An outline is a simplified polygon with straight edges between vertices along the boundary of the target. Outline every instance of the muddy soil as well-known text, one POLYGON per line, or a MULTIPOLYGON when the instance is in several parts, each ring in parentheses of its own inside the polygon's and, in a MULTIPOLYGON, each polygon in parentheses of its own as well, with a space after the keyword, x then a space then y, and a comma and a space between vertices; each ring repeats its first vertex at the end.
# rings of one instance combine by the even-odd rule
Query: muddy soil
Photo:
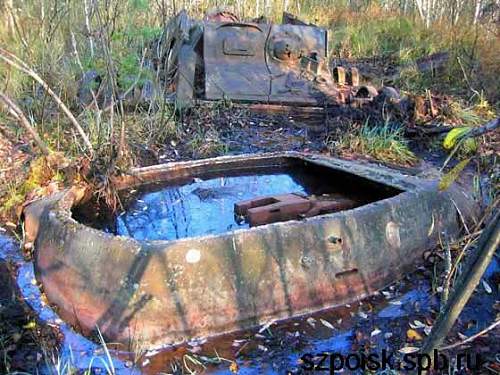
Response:
MULTIPOLYGON (((22 181, 27 174, 27 165, 31 157, 31 148, 28 141, 17 140, 15 135, 0 124, 0 198, 4 196, 17 181, 22 181)), ((8 216, 0 210, 0 224, 1 224, 13 219, 8 216)))
POLYGON ((140 161, 140 165, 154 164, 161 162, 203 158, 226 154, 236 154, 281 151, 301 151, 322 152, 326 151, 325 140, 329 131, 329 126, 315 126, 303 119, 294 116, 265 114, 252 112, 241 106, 225 105, 212 105, 204 104, 183 115, 180 120, 179 125, 180 133, 176 139, 167 142, 157 149, 143 155, 145 157, 140 161))
POLYGON ((8 373, 15 370, 33 373, 43 364, 44 358, 43 349, 48 348, 57 348, 61 338, 57 327, 52 327, 40 320, 37 313, 26 301, 17 284, 18 267, 23 261, 19 251, 19 243, 1 233, 0 234, 0 351, 2 357, 0 361, 0 373, 8 373))

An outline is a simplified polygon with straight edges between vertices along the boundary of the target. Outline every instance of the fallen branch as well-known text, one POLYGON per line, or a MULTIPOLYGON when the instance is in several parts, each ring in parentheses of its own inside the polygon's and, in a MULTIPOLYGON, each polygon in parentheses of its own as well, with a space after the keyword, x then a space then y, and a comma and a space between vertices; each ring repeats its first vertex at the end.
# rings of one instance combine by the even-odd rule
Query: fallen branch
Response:
MULTIPOLYGON (((406 132, 410 134, 416 134, 421 133, 424 135, 437 135, 448 132, 456 127, 447 124, 438 125, 421 127, 406 128, 406 132)), ((500 125, 500 118, 492 120, 485 124, 481 126, 472 128, 469 132, 465 133, 461 138, 472 137, 476 137, 488 133, 497 129, 500 125)))
POLYGON ((420 126, 409 127, 405 130, 409 135, 416 134, 420 134, 428 136, 438 135, 441 134, 446 133, 453 129, 453 126, 442 124, 444 125, 424 126, 426 127, 420 126))
POLYGON ((434 325, 421 350, 422 354, 431 354, 435 348, 439 347, 447 335, 477 286, 500 244, 500 211, 494 211, 489 223, 481 235, 476 251, 471 257, 459 279, 456 284, 455 288, 442 312, 439 315, 434 325))
POLYGON ((470 132, 463 136, 470 137, 475 137, 480 136, 493 131, 500 127, 500 117, 495 119, 494 119, 483 125, 478 127, 472 128, 470 132))
POLYGON ((470 235, 464 237, 463 240, 467 241, 460 252, 455 261, 451 270, 447 278, 447 282, 449 283, 456 272, 459 264, 469 248, 473 243, 477 241, 478 238, 482 232, 481 227, 486 219, 497 207, 500 203, 500 199, 496 199, 491 205, 489 205, 485 212, 479 221, 475 226, 470 235))
POLYGON ((45 90, 54 100, 61 109, 66 115, 70 121, 82 138, 85 145, 92 156, 93 152, 93 148, 88 137, 72 113, 57 95, 39 75, 18 57, 2 48, 0 48, 0 59, 2 60, 11 66, 23 72, 28 75, 40 84, 45 90))
POLYGON ((440 347, 439 350, 447 350, 455 348, 463 345, 473 341, 483 335, 494 329, 499 325, 500 325, 500 319, 499 319, 489 326, 481 331, 469 337, 462 341, 452 344, 445 346, 440 347))
POLYGON ((6 95, 0 90, 0 102, 3 102, 7 110, 26 130, 32 137, 35 142, 44 155, 49 155, 50 151, 47 146, 40 137, 38 133, 34 127, 30 123, 20 108, 6 95))

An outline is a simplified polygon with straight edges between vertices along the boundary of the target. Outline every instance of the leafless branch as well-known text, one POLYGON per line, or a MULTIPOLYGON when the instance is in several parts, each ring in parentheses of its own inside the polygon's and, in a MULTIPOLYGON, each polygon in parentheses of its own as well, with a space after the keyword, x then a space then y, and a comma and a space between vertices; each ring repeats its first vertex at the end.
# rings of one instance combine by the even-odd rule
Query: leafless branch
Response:
POLYGON ((66 115, 70 121, 82 138, 86 147, 90 153, 93 154, 93 148, 87 135, 72 113, 59 97, 39 75, 25 63, 15 55, 0 47, 0 59, 9 65, 23 72, 28 75, 40 84, 45 90, 54 100, 61 109, 66 115))
POLYGON ((7 110, 26 130, 31 136, 44 155, 49 155, 50 151, 47 146, 40 137, 38 133, 34 127, 30 123, 22 111, 7 95, 0 91, 0 102, 4 102, 3 103, 7 110))
POLYGON ((473 341, 478 338, 484 335, 494 329, 498 326, 500 325, 500 319, 498 319, 492 324, 486 328, 479 332, 469 337, 462 341, 445 346, 440 347, 440 350, 447 350, 455 348, 466 344, 473 341))

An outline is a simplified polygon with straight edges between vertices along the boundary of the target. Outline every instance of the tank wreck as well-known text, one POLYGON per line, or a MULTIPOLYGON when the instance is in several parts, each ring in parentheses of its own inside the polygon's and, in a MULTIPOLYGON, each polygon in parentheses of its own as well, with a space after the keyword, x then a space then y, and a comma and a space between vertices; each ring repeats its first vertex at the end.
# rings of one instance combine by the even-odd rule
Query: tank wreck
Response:
POLYGON ((283 320, 359 300, 375 292, 421 264, 425 250, 435 246, 442 231, 454 236, 460 232, 461 224, 457 209, 465 219, 473 216, 474 206, 467 194, 456 186, 444 192, 439 191, 436 182, 406 176, 385 168, 368 166, 332 158, 289 153, 233 156, 160 165, 136 169, 118 182, 123 193, 132 192, 131 202, 110 226, 95 228, 85 225, 85 193, 74 188, 31 203, 24 210, 26 236, 36 247, 36 273, 50 302, 56 305, 60 316, 86 334, 92 333, 97 326, 108 340, 123 342, 139 340, 151 347, 180 344, 196 337, 214 336, 257 326, 271 320, 283 320))
POLYGON ((241 21, 234 14, 227 12, 210 12, 201 22, 188 17, 186 12, 182 11, 171 19, 157 42, 152 45, 154 70, 162 72, 165 85, 173 95, 177 109, 186 109, 204 101, 230 100, 237 103, 260 104, 249 108, 266 112, 303 109, 314 107, 321 112, 325 107, 345 106, 358 107, 372 102, 379 94, 394 101, 399 101, 399 94, 391 87, 376 88, 363 82, 356 67, 329 66, 327 30, 301 21, 285 11, 281 24, 270 23, 262 17, 251 22, 241 21))

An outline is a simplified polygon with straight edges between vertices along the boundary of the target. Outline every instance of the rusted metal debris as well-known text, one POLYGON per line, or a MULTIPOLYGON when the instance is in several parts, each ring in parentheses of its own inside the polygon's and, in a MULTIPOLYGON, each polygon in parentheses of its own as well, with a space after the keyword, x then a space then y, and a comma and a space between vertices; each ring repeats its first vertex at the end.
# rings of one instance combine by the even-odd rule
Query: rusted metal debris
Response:
POLYGON ((340 198, 334 199, 330 197, 305 197, 295 193, 281 195, 260 197, 240 202, 235 205, 235 214, 244 217, 251 227, 283 221, 300 219, 330 213, 336 212, 356 207, 358 203, 350 199, 344 198, 340 198))
POLYGON ((57 306, 60 316, 88 335, 98 327, 107 340, 128 343, 135 341, 146 347, 184 342, 194 337, 209 336, 249 328, 276 319, 285 319, 358 300, 378 290, 414 269, 422 262, 425 250, 434 247, 444 232, 449 236, 458 236, 465 220, 474 215, 474 202, 470 195, 454 184, 446 191, 438 191, 438 181, 430 181, 404 175, 392 170, 326 157, 289 153, 231 156, 160 165, 136 169, 116 182, 122 189, 148 182, 174 183, 205 175, 223 175, 279 166, 316 168, 317 173, 329 174, 331 184, 361 187, 370 197, 360 207, 298 220, 293 220, 219 234, 165 241, 138 241, 126 236, 117 236, 85 226, 72 218, 72 210, 85 195, 76 188, 31 203, 24 208, 26 240, 34 243, 36 274, 50 303, 57 306))
MULTIPOLYGON (((283 24, 273 24, 262 18, 248 22, 239 20, 234 14, 227 12, 211 12, 201 22, 191 19, 182 11, 169 22, 155 48, 155 61, 156 69, 161 71, 166 84, 176 95, 176 104, 179 109, 190 108, 194 103, 193 99, 208 100, 223 100, 227 99, 238 102, 255 102, 264 104, 310 106, 343 105, 353 102, 358 107, 360 102, 358 92, 364 92, 365 86, 361 85, 359 73, 356 68, 345 69, 339 66, 331 72, 328 64, 327 31, 314 25, 305 23, 288 13, 283 14, 283 24)), ((370 100, 379 94, 376 90, 370 93, 370 100)))
MULTIPOLYGON (((189 17, 186 11, 182 10, 167 23, 160 37, 149 46, 143 69, 148 71, 159 80, 146 80, 142 85, 117 96, 127 108, 150 104, 153 99, 161 96, 164 100, 175 104, 177 109, 182 111, 205 101, 228 100, 245 105, 249 103, 274 112, 276 106, 293 107, 296 113, 312 108, 332 109, 333 115, 340 107, 360 108, 375 102, 384 88, 373 88, 362 81, 359 71, 354 67, 330 66, 328 56, 328 34, 325 29, 301 21, 291 14, 284 13, 282 24, 271 23, 264 17, 248 21, 240 20, 235 14, 225 11, 211 11, 200 21, 189 17), (365 94, 369 87, 369 97, 365 94)), ((113 91, 109 83, 94 70, 85 73, 79 83, 78 100, 83 107, 94 104, 105 106, 110 105, 113 91)), ((393 89, 396 94, 395 102, 399 102, 399 94, 393 89)))

